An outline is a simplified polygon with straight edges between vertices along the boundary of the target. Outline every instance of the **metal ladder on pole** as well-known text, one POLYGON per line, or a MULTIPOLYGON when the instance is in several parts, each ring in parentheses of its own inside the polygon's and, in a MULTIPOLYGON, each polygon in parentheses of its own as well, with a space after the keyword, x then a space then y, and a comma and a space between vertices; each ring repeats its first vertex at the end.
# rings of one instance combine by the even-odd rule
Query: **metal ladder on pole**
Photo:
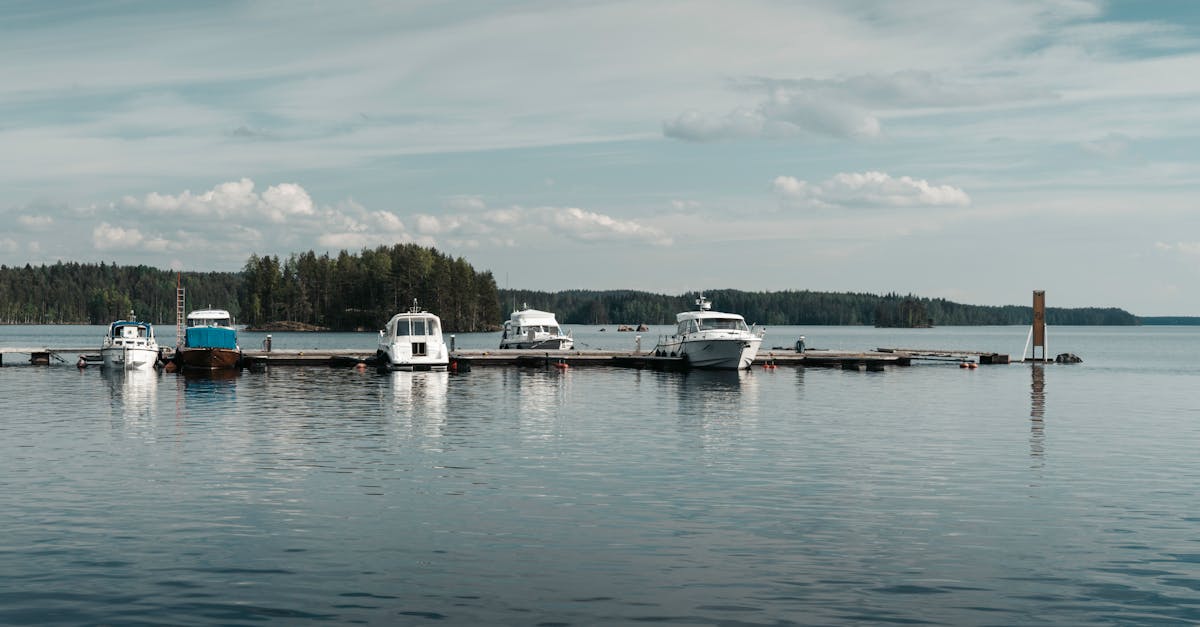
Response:
POLYGON ((177 274, 176 307, 176 347, 182 346, 184 337, 185 317, 185 290, 181 284, 181 278, 177 274))

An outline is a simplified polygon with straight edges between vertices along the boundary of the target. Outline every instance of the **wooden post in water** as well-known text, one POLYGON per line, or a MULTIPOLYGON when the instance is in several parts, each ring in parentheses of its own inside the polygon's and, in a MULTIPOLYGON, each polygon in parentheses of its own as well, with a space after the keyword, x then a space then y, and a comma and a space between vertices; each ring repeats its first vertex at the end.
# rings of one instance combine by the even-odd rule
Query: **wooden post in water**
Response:
POLYGON ((1030 361, 1047 361, 1046 321, 1045 316, 1045 292, 1041 290, 1034 290, 1032 307, 1033 313, 1033 319, 1026 345, 1026 349, 1023 353, 1023 359, 1026 354, 1030 355, 1030 361), (1033 346, 1032 354, 1028 351, 1031 341, 1033 346), (1039 347, 1041 351, 1041 358, 1037 357, 1039 347))

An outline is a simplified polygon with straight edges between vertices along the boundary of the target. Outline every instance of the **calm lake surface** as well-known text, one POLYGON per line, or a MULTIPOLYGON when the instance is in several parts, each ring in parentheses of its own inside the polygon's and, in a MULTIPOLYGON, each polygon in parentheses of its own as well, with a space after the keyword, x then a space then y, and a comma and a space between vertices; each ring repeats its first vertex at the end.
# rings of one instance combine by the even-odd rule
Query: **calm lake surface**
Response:
MULTIPOLYGON (((968 370, 942 364, 864 372, 786 367, 737 373, 664 373, 602 368, 551 369, 477 368, 471 373, 361 373, 346 369, 281 367, 222 380, 25 364, 28 356, 6 355, 0 386, 0 624, 107 624, 256 625, 260 624, 763 625, 939 624, 954 625, 1197 624, 1200 609, 1200 327, 1088 328, 1050 328, 1050 353, 1073 351, 1086 361, 1076 366, 1012 364, 968 370)), ((791 346, 802 333, 809 346, 843 349, 894 347, 979 349, 1019 355, 1027 337, 1024 326, 909 330, 834 327, 772 327, 763 346, 791 346)), ((0 327, 0 346, 99 346, 104 327, 0 327)), ((374 348, 374 334, 272 334, 275 348, 374 348)), ((575 328, 578 344, 630 350, 635 334, 575 328)), ((499 334, 457 335, 458 347, 493 347, 499 334)), ((265 335, 244 333, 242 346, 255 347, 265 335)), ((641 340, 652 347, 658 327, 641 340)))

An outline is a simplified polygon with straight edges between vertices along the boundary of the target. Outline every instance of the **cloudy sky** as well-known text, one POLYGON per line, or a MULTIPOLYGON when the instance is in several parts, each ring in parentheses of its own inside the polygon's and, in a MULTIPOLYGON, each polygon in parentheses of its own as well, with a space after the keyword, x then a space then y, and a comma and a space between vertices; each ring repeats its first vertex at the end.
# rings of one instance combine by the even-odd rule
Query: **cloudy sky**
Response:
POLYGON ((405 241, 431 245, 493 272, 501 286, 544 290, 634 288, 670 293, 716 288, 904 292, 981 304, 1026 304, 1033 289, 1046 289, 1051 306, 1119 306, 1141 315, 1200 315, 1200 5, 1187 0, 1153 2, 1086 0, 757 1, 753 0, 433 2, 53 2, 0 1, 0 263, 111 262, 193 270, 237 270, 249 255, 351 249, 405 241))

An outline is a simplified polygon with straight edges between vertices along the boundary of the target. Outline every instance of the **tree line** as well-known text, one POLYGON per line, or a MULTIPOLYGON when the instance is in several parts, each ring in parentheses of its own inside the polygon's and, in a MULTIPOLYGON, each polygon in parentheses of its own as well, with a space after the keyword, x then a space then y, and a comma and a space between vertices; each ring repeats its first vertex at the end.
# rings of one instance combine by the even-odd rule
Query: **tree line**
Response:
POLYGON ((129 316, 131 312, 139 319, 159 323, 172 322, 175 318, 177 277, 187 291, 189 304, 221 306, 234 300, 241 282, 240 274, 224 272, 176 272, 142 265, 126 266, 105 263, 93 264, 59 262, 52 265, 13 267, 0 264, 0 324, 103 324, 129 316))
MULTIPOLYGON (((559 291, 498 290, 492 273, 476 271, 466 260, 413 244, 400 244, 332 255, 308 251, 285 258, 251 255, 241 272, 183 272, 178 275, 186 292, 188 310, 211 306, 230 310, 238 322, 258 327, 288 320, 334 331, 379 329, 389 317, 408 308, 415 297, 423 308, 440 316, 447 331, 467 332, 497 329, 509 311, 524 304, 556 313, 560 322, 571 324, 673 324, 678 312, 694 308, 696 294, 668 295, 629 290, 602 291, 580 290, 559 291)), ((52 265, 13 267, 0 265, 0 324, 105 324, 134 312, 138 318, 161 324, 174 322, 177 272, 145 266, 60 262, 52 265)), ((1033 317, 1029 306, 981 306, 907 295, 798 291, 754 292, 715 290, 706 293, 716 310, 740 313, 748 322, 769 325, 872 325, 887 326, 1028 325, 1033 317)), ((1049 325, 1134 325, 1143 321, 1119 308, 1051 308, 1046 311, 1049 325)), ((1151 323, 1176 319, 1146 319, 1151 323)))
POLYGON ((250 256, 241 274, 243 279, 238 294, 241 321, 253 327, 286 321, 335 330, 367 330, 380 328, 396 313, 407 310, 416 298, 420 307, 439 316, 445 330, 461 332, 485 331, 494 328, 500 323, 499 299, 495 279, 490 272, 478 272, 463 258, 453 258, 434 249, 411 244, 398 244, 362 250, 358 255, 342 251, 335 257, 310 251, 289 256, 286 261, 274 256, 250 256))
MULTIPOLYGON (((1028 306, 988 306, 960 304, 943 299, 922 298, 915 295, 817 292, 810 291, 746 292, 737 290, 712 290, 704 293, 716 310, 742 314, 748 322, 766 325, 858 325, 894 326, 965 325, 974 326, 1031 324, 1032 308, 1028 306)), ((560 323, 597 325, 620 324, 674 324, 676 313, 695 308, 696 294, 674 296, 627 290, 607 291, 572 290, 557 292, 521 290, 500 290, 507 309, 527 304, 531 307, 555 312, 560 323)), ((1140 321, 1135 315, 1118 308, 1051 308, 1046 311, 1047 323, 1053 325, 1137 325, 1140 321)))

